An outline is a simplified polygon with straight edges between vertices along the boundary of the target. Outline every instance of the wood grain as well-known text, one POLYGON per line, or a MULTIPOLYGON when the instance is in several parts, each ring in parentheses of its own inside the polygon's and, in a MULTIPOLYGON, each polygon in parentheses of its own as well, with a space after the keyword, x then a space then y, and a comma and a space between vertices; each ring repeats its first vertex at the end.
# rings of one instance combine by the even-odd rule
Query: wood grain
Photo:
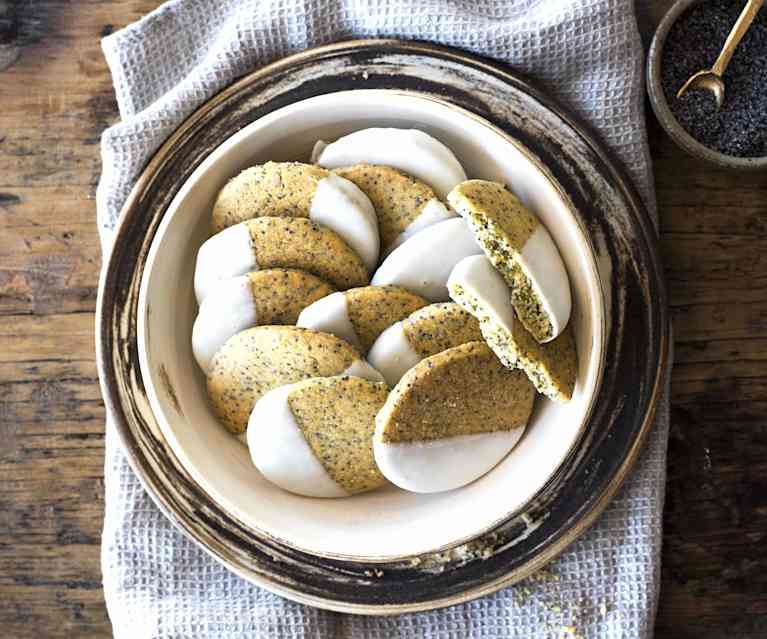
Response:
MULTIPOLYGON (((103 414, 94 362, 93 317, 100 256, 95 225, 95 187, 100 170, 98 140, 103 128, 118 118, 110 78, 99 47, 99 38, 145 14, 158 3, 143 0, 21 3, 0 0, 0 637, 111 637, 101 589, 99 546, 103 509, 103 414)), ((672 419, 661 594, 657 624, 660 639, 757 639, 767 634, 767 403, 767 174, 736 175, 700 164, 679 151, 650 116, 648 121, 661 219, 661 243, 670 287, 677 357, 672 381, 672 419)), ((638 2, 640 29, 646 39, 670 2, 665 0, 638 2)))

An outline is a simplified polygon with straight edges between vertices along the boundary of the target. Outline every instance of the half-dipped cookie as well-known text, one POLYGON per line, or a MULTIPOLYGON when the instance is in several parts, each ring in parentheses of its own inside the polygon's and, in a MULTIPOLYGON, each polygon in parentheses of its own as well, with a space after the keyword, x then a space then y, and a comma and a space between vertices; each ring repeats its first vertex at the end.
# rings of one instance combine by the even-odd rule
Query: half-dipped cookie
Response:
POLYGON ((468 342, 482 340, 479 323, 476 318, 457 304, 451 302, 431 304, 416 311, 403 320, 391 325, 379 336, 370 349, 367 356, 368 362, 382 374, 390 386, 394 386, 408 370, 425 358, 443 351, 468 342))
POLYGON ((258 325, 294 325, 301 311, 317 300, 334 292, 333 287, 310 273, 292 269, 269 269, 261 271, 256 271, 222 281, 202 302, 192 330, 192 345, 194 356, 203 371, 207 371, 213 356, 228 339, 243 330, 258 325))
POLYGON ((317 166, 295 162, 268 162, 264 164, 247 168, 228 182, 219 193, 212 212, 212 229, 217 232, 246 220, 258 217, 295 217, 308 218, 333 230, 357 253, 370 271, 374 270, 379 254, 379 238, 376 212, 368 197, 352 182, 317 166))
POLYGON ((427 305, 427 301, 415 294, 397 286, 368 286, 334 293, 316 301, 301 312, 297 322, 298 326, 322 331, 333 334, 349 342, 365 354, 381 333, 392 324, 408 316, 415 310, 427 305))
POLYGON ((340 290, 366 285, 369 281, 368 271, 356 252, 349 247, 338 234, 326 227, 303 218, 260 217, 237 224, 218 233, 206 241, 199 250, 195 269, 194 282, 196 296, 199 303, 224 280, 253 271, 272 268, 291 268, 305 271, 313 274, 340 290))
POLYGON ((355 377, 344 376, 310 379, 273 389, 259 399, 251 414, 247 430, 247 440, 253 462, 265 477, 285 490, 302 495, 314 497, 342 497, 375 489, 384 484, 385 479, 376 466, 373 453, 373 436, 375 429, 375 417, 388 397, 387 385, 355 377))
POLYGON ((261 326, 247 329, 228 339, 212 358, 207 378, 208 395, 215 413, 231 432, 240 433, 245 430, 252 409, 260 397, 273 388, 315 377, 326 377, 338 375, 353 375, 376 381, 383 381, 382 376, 367 363, 356 349, 345 341, 330 334, 303 328, 283 326, 261 326))
POLYGON ((535 394, 533 386, 521 371, 506 369, 483 342, 471 342, 426 358, 405 374, 392 391, 376 419, 374 450, 377 465, 386 478, 403 489, 423 493, 444 491, 460 487, 479 478, 501 461, 521 438, 531 413, 535 394))
POLYGON ((523 369, 538 391, 554 401, 565 402, 571 399, 574 389, 577 372, 577 358, 572 330, 569 326, 555 339, 543 344, 538 343, 517 318, 509 300, 509 290, 504 280, 486 256, 472 256, 460 261, 451 274, 448 285, 452 299, 479 319, 483 337, 500 360, 508 367, 523 369))
POLYGON ((383 128, 368 128, 351 133, 329 144, 320 141, 315 147, 312 160, 323 167, 331 169, 364 163, 393 167, 424 182, 433 188, 439 198, 444 199, 454 186, 466 180, 466 174, 457 158, 448 147, 425 132, 415 129, 383 128))
POLYGON ((561 334, 568 322, 571 311, 571 294, 567 272, 558 250, 547 230, 531 212, 502 184, 481 180, 469 180, 456 186, 448 196, 448 201, 468 222, 477 240, 493 264, 503 276, 511 289, 512 303, 521 322, 540 343, 551 341, 561 334))
POLYGON ((447 208, 437 197, 433 189, 422 181, 389 166, 366 164, 359 164, 337 169, 332 172, 353 182, 366 194, 374 206, 378 220, 381 244, 381 254, 386 255, 412 235, 426 227, 456 216, 455 212, 447 208))
POLYGON ((482 253, 467 224, 462 218, 454 218, 430 226, 414 234, 389 254, 374 274, 370 284, 377 285, 396 285, 407 289, 432 302, 446 301, 450 298, 445 284, 454 265, 466 256, 482 253))

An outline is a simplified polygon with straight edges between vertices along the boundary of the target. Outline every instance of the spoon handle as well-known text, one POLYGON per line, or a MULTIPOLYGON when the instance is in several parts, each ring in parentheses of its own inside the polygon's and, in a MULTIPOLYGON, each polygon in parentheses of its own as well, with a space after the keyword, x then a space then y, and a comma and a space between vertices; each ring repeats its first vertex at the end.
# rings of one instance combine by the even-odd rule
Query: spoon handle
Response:
POLYGON ((723 75, 732 57, 735 50, 750 26, 756 15, 764 3, 764 0, 749 0, 742 11, 726 40, 722 50, 711 70, 715 74, 720 77, 723 75))

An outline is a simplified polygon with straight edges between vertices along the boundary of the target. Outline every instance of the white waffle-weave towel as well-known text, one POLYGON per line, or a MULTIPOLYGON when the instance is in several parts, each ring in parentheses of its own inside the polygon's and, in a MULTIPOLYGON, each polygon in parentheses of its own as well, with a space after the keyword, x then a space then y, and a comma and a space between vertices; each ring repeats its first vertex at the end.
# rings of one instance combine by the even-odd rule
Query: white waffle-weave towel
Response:
MULTIPOLYGON (((350 37, 388 37, 429 40, 493 57, 532 77, 591 124, 628 168, 653 214, 655 210, 643 117, 642 49, 630 0, 172 0, 136 23, 103 39, 103 47, 113 78, 122 121, 105 131, 102 141, 103 173, 97 194, 98 218, 104 249, 108 249, 118 212, 143 164, 178 124, 200 104, 243 73, 292 52, 350 37)), ((388 618, 370 618, 325 612, 290 602, 234 577, 176 530, 155 507, 126 463, 111 425, 107 424, 106 507, 102 554, 105 595, 116 639, 243 638, 295 639, 305 637, 392 639, 403 638, 642 638, 651 637, 659 588, 659 569, 669 403, 663 398, 648 445, 625 487, 593 528, 550 568, 549 579, 536 578, 482 599, 443 610, 388 618)))

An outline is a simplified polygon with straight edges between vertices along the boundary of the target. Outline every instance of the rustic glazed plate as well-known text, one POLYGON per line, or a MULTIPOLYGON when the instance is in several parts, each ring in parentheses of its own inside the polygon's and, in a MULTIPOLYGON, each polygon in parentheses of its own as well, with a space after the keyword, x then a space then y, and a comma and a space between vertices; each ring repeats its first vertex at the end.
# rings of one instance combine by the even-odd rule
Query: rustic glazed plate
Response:
MULTIPOLYGON (((97 343, 102 388, 131 464, 154 499, 171 520, 212 555, 242 577, 295 600, 335 610, 381 614, 429 609, 475 598, 523 578, 558 554, 593 522, 623 481, 650 427, 666 358, 668 333, 665 300, 652 225, 633 189, 591 138, 555 104, 508 70, 462 53, 422 44, 387 41, 343 43, 299 54, 252 73, 208 102, 179 128, 147 166, 125 206, 111 258, 102 278, 98 310, 97 343), (198 167, 226 140, 245 127, 286 107, 339 91, 383 90, 464 110, 521 143, 532 160, 542 166, 566 203, 575 226, 588 239, 600 289, 597 337, 601 377, 583 413, 585 428, 576 428, 561 461, 535 493, 500 504, 501 520, 477 525, 484 533, 465 542, 470 530, 429 543, 428 535, 420 534, 421 544, 376 552, 367 540, 351 557, 331 545, 312 545, 310 536, 298 544, 286 530, 267 529, 247 512, 227 505, 189 460, 188 447, 179 447, 158 399, 179 414, 184 412, 184 388, 175 369, 183 360, 143 362, 152 379, 145 379, 140 365, 138 327, 152 306, 139 313, 139 293, 150 248, 161 226, 170 226, 171 203, 198 167)), ((151 325, 145 321, 142 341, 152 343, 151 325)))

